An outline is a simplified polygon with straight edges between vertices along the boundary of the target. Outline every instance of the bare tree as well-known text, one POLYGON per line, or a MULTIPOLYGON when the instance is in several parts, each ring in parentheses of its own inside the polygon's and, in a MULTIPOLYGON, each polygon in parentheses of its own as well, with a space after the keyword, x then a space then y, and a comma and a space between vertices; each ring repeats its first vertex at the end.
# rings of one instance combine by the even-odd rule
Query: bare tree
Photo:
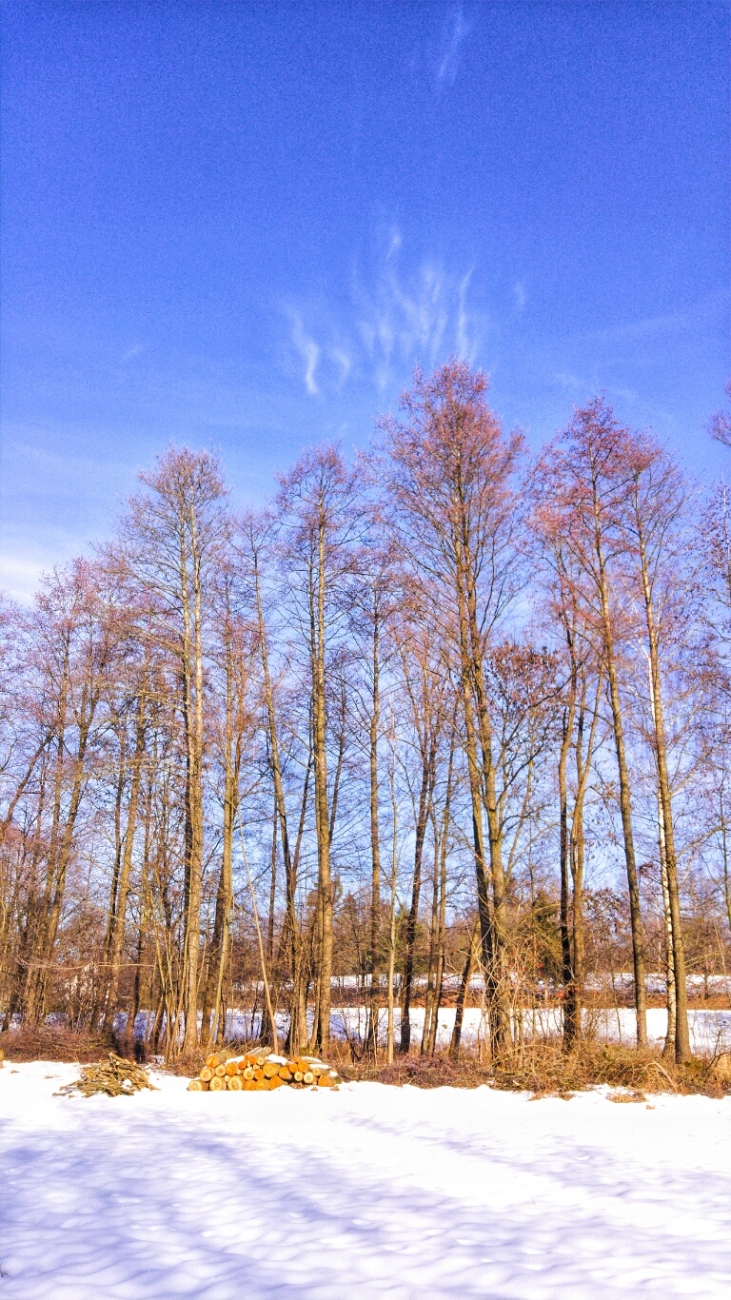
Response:
POLYGON ((198 1045, 197 1021, 204 835, 203 776, 205 741, 204 694, 205 662, 212 610, 211 593, 222 546, 230 533, 223 484, 217 462, 206 452, 194 453, 186 449, 170 449, 152 473, 140 476, 149 491, 132 499, 129 514, 122 527, 122 540, 126 561, 146 601, 145 618, 139 634, 161 646, 176 666, 177 690, 176 704, 182 721, 184 739, 185 785, 185 933, 183 970, 185 1032, 181 1050, 190 1055, 198 1045))
POLYGON ((286 478, 282 479, 278 502, 288 539, 283 555, 290 577, 290 587, 307 653, 309 676, 313 757, 315 818, 318 868, 318 923, 316 1008, 311 1041, 324 1052, 329 1051, 332 965, 333 889, 331 844, 337 784, 331 787, 328 780, 328 673, 338 626, 342 619, 344 588, 353 569, 353 554, 362 525, 363 511, 358 473, 348 470, 337 449, 325 446, 305 455, 286 478))
POLYGON ((523 443, 518 435, 503 439, 497 419, 486 404, 487 378, 454 360, 426 380, 417 372, 413 390, 400 399, 405 420, 384 420, 389 460, 389 488, 394 502, 394 524, 401 544, 407 549, 414 572, 456 655, 464 713, 464 734, 472 802, 474 853, 483 962, 491 988, 490 1004, 493 1042, 496 1051, 507 1052, 511 1041, 508 958, 508 914, 500 821, 497 804, 496 770, 490 702, 485 680, 485 659, 491 636, 518 589, 517 504, 514 481, 523 443), (488 850, 483 849, 486 822, 488 850))
POLYGON ((628 887, 632 936, 637 1037, 639 1045, 647 1044, 647 1016, 646 970, 639 884, 632 816, 631 787, 618 661, 621 608, 618 583, 613 583, 613 575, 627 545, 619 526, 631 478, 626 458, 627 434, 615 421, 612 412, 598 398, 577 412, 561 439, 544 454, 542 468, 544 491, 550 494, 574 562, 587 582, 574 588, 586 602, 585 619, 594 623, 607 682, 619 782, 619 803, 628 887))

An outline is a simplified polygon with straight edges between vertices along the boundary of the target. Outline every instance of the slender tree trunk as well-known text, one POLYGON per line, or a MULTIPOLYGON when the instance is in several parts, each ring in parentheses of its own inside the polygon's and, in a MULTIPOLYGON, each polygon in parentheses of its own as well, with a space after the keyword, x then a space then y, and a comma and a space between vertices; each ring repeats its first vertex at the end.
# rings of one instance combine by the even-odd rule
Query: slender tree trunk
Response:
POLYGON ((450 817, 452 764, 453 748, 450 757, 450 764, 439 852, 440 864, 439 907, 437 925, 437 941, 436 945, 437 957, 433 1010, 428 1041, 426 1048, 428 1055, 435 1055, 438 1029, 438 1019, 442 1001, 445 961, 447 882, 448 831, 450 817))
POLYGON ((482 658, 483 649, 479 626, 474 578, 475 563, 471 555, 465 514, 461 512, 460 535, 456 538, 458 619, 467 752, 472 797, 475 844, 480 850, 476 857, 478 905, 481 921, 483 957, 488 985, 492 1047, 493 1053, 507 1054, 511 1046, 511 1034, 507 958, 507 905, 502 854, 502 833, 497 803, 495 770, 492 749, 492 736, 482 658), (482 813, 476 818, 475 798, 477 794, 483 807, 487 823, 489 862, 489 882, 487 876, 483 844, 482 813))
POLYGON ((82 720, 79 730, 79 745, 74 764, 74 772, 67 813, 58 847, 58 855, 49 867, 50 891, 50 906, 44 907, 43 920, 38 948, 38 967, 26 1006, 26 1014, 31 1023, 38 1023, 43 1019, 45 995, 65 896, 67 874, 74 846, 74 831, 84 789, 88 779, 88 773, 85 769, 85 758, 93 712, 93 705, 87 715, 82 705, 82 720))
POLYGON ((626 754, 623 719, 615 654, 613 623, 610 608, 609 590, 596 494, 594 500, 595 535, 594 540, 602 623, 603 647, 611 710, 619 783, 619 799, 629 897, 633 960, 637 1044, 643 1047, 647 1045, 647 1014, 646 969, 640 895, 632 822, 630 783, 626 754))
POLYGON ((186 867, 187 883, 184 970, 184 1010, 185 1028, 182 1050, 184 1055, 192 1055, 198 1048, 198 1000, 203 858, 203 801, 202 778, 203 750, 203 668, 201 572, 195 512, 191 506, 188 512, 188 521, 192 574, 189 578, 185 551, 181 550, 181 584, 183 621, 185 630, 182 667, 185 699, 184 716, 186 739, 187 776, 186 785, 186 867), (190 606, 190 584, 192 580, 192 610, 190 606))
POLYGON ((479 937, 479 921, 470 934, 467 952, 456 1003, 455 1020, 449 1050, 450 1059, 457 1060, 459 1055, 465 1008, 470 979, 477 952, 479 937))
POLYGON ((267 961, 271 971, 274 959, 274 937, 277 876, 277 820, 275 811, 272 821, 272 837, 270 857, 270 884, 267 935, 267 961))
POLYGON ((434 848, 432 878, 432 892, 429 931, 429 946, 427 962, 427 982, 425 994, 424 1019, 421 1038, 420 1055, 427 1054, 427 1045, 430 1037, 435 998, 436 986, 435 978, 436 974, 438 931, 439 901, 439 839, 434 816, 432 811, 432 824, 434 836, 434 848))
POLYGON ((433 790, 435 755, 433 741, 428 752, 422 755, 422 773, 415 833, 414 863, 411 904, 407 920, 404 949, 404 965, 401 998, 400 1050, 403 1055, 409 1052, 411 1035, 410 1014, 415 958, 415 950, 422 874, 423 852, 433 790))
POLYGON ((658 806, 658 841, 661 889, 663 904, 663 916, 665 932, 665 963, 667 1024, 663 1056, 674 1056, 676 1037, 676 1015, 677 1005, 671 910, 668 883, 667 862, 662 811, 658 806))
MULTIPOLYGON (((302 943, 296 909, 296 899, 298 852, 293 858, 290 847, 288 824, 280 755, 279 732, 269 663, 267 634, 262 601, 258 550, 254 545, 252 552, 255 593, 265 704, 267 715, 274 796, 285 875, 285 932, 290 945, 291 998, 289 1012, 289 1028, 286 1049, 292 1054, 297 1054, 306 1036, 306 1012, 303 983, 304 977, 302 943)), ((312 758, 309 754, 304 785, 299 841, 303 828, 312 758)))
POLYGON ((562 960, 562 979, 564 990, 563 1019, 563 1042, 565 1050, 570 1051, 577 1037, 575 985, 575 977, 571 938, 570 901, 570 858, 567 775, 567 764, 573 726, 574 694, 572 689, 572 697, 568 707, 563 711, 561 744, 558 767, 560 872, 560 925, 562 960))
POLYGON ((421 1047, 421 1054, 434 1055, 437 1033, 437 1023, 442 994, 444 962, 446 907, 446 875, 453 774, 454 753, 456 740, 455 720, 453 716, 444 804, 441 821, 441 827, 437 830, 436 817, 432 816, 434 831, 434 862, 428 979, 424 1026, 421 1047))
MULTIPOLYGON (((295 897, 293 892, 290 900, 288 895, 288 916, 291 905, 294 929, 290 930, 292 986, 290 1010, 290 1022, 287 1041, 287 1049, 291 1055, 296 1055, 307 1036, 307 991, 309 976, 306 947, 302 939, 295 911, 295 897)), ((291 873, 288 879, 294 887, 297 877, 306 819, 313 760, 312 735, 310 727, 310 745, 300 808, 300 814, 294 853, 292 857, 291 873)))
POLYGON ((390 877, 387 987, 387 1064, 392 1066, 394 1058, 395 1036, 395 993, 394 989, 396 952, 396 912, 398 869, 398 804, 396 794, 394 764, 395 760, 392 755, 392 762, 390 774, 390 785, 392 816, 392 831, 390 877))
POLYGON ((133 857, 133 849, 137 818, 145 739, 146 717, 146 693, 143 688, 139 694, 137 704, 135 747, 132 769, 127 820, 122 850, 122 854, 109 948, 110 973, 102 1031, 107 1036, 111 1031, 117 1002, 121 970, 126 917, 133 857))
POLYGON ((483 824, 483 804, 480 786, 480 773, 475 740, 474 716, 469 681, 464 677, 462 685, 465 727, 465 750, 467 759, 472 818, 472 824, 482 964, 485 973, 486 995, 490 1025, 491 1049, 494 1056, 500 1054, 504 1041, 494 954, 493 900, 491 896, 484 847, 483 824))
POLYGON ((630 918, 632 939, 638 1046, 647 1046, 647 1024, 646 971, 639 885, 635 854, 631 815, 631 801, 618 682, 611 643, 607 648, 607 674, 610 696, 619 779, 620 810, 623 832, 630 907, 630 918))
POLYGON ((330 822, 327 781, 325 670, 325 523, 321 517, 318 525, 315 585, 310 587, 314 775, 315 781, 315 812, 318 858, 318 903, 319 907, 318 984, 317 1012, 312 1041, 326 1057, 329 1052, 333 929, 333 891, 330 854, 330 822))
POLYGON ((380 1000, 380 972, 379 968, 381 863, 380 858, 378 763, 378 741, 380 718, 380 698, 379 683, 380 661, 380 629, 379 614, 376 606, 373 616, 371 713, 369 731, 369 798, 371 866, 370 933, 368 968, 370 979, 370 1003, 366 1041, 372 1048, 377 1061, 379 1004, 380 1000))
POLYGON ((659 648, 652 590, 639 508, 637 514, 640 545, 640 563, 645 609, 648 643, 651 707, 654 729, 654 743, 666 881, 670 921, 670 935, 673 963, 675 1006, 675 1058, 677 1063, 683 1063, 691 1059, 688 1019, 686 966, 683 939, 670 785, 667 762, 667 745, 662 696, 659 648))

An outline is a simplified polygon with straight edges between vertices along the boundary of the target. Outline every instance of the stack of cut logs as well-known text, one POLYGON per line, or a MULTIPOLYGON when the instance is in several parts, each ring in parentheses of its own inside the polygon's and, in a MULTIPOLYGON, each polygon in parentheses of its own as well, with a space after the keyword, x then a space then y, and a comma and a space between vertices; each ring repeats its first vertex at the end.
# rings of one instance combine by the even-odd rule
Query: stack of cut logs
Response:
POLYGON ((190 1082, 188 1091, 256 1091, 273 1090, 285 1086, 296 1088, 316 1087, 329 1088, 339 1085, 340 1079, 335 1070, 316 1058, 300 1056, 290 1058, 263 1052, 250 1052, 240 1056, 221 1054, 209 1055, 199 1077, 190 1082))

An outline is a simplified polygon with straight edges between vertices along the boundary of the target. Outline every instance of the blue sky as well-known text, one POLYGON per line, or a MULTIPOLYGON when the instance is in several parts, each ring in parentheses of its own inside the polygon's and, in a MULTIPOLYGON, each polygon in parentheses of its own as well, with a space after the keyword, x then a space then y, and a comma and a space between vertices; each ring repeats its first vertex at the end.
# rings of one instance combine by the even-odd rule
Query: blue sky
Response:
POLYGON ((376 415, 391 406, 418 361, 426 370, 456 351, 492 373, 492 402, 507 427, 522 426, 534 447, 567 422, 573 406, 602 389, 622 420, 656 430, 695 472, 708 478, 728 465, 728 453, 708 440, 704 425, 722 401, 730 360, 729 4, 502 0, 498 3, 318 2, 136 3, 3 0, 1 585, 23 598, 42 570, 106 536, 139 471, 172 441, 219 450, 238 504, 264 500, 303 447, 320 439, 339 440, 347 450, 368 443, 376 415))

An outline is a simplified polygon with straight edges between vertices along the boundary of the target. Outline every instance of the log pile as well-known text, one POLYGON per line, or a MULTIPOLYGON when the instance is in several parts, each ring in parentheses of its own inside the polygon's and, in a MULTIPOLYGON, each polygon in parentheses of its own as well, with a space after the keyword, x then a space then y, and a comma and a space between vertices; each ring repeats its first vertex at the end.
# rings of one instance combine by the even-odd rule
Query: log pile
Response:
POLYGON ((283 1086, 294 1088, 333 1088, 341 1082, 336 1070, 316 1058, 301 1056, 290 1058, 261 1051, 235 1056, 218 1053, 208 1056, 199 1076, 190 1082, 188 1091, 273 1091, 283 1086))
POLYGON ((108 1061, 83 1067, 80 1079, 60 1089, 58 1095, 67 1095, 76 1091, 87 1097, 101 1093, 111 1096, 130 1095, 143 1089, 156 1090, 150 1082, 145 1070, 131 1061, 120 1057, 110 1051, 108 1061))

